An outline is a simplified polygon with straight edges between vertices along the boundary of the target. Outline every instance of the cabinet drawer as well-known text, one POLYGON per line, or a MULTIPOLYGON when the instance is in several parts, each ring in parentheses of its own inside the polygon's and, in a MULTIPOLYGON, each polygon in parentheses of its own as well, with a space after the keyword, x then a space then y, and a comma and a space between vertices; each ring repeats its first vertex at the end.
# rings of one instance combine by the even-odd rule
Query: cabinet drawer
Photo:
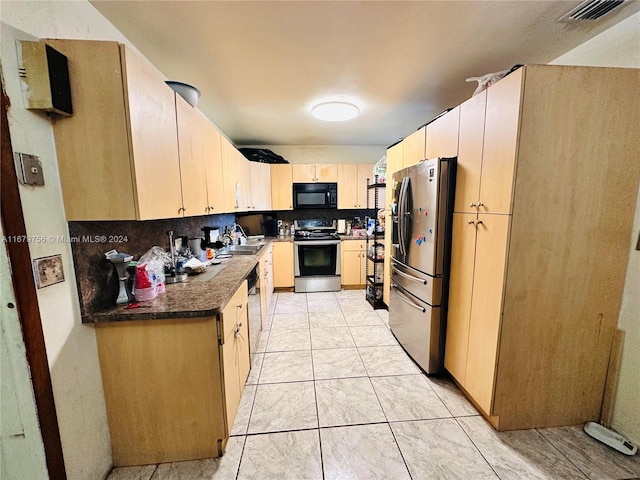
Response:
POLYGON ((221 313, 223 328, 223 338, 227 338, 246 308, 248 300, 247 282, 245 280, 231 298, 221 313))
POLYGON ((342 250, 345 251, 364 251, 365 249, 365 240, 343 240, 341 246, 342 244, 342 250))

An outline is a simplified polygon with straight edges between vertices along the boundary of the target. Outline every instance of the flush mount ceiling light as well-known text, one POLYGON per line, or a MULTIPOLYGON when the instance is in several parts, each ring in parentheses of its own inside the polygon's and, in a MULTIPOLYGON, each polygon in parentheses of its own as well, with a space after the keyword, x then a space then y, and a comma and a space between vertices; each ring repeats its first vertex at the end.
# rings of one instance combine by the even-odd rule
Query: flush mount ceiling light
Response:
POLYGON ((331 102, 324 102, 316 105, 312 108, 311 113, 316 118, 325 121, 332 121, 334 122, 351 120, 359 115, 359 110, 356 105, 346 102, 333 101, 331 102))

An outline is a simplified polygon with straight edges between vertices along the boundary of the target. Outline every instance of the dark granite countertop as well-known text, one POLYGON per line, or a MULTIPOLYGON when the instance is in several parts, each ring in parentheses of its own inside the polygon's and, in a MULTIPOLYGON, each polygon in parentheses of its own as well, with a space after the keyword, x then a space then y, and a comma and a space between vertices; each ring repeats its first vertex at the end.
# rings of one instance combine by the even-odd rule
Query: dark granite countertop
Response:
MULTIPOLYGON (((124 309, 125 305, 116 306, 91 314, 82 317, 82 323, 98 323, 143 320, 208 317, 216 315, 223 309, 236 291, 262 257, 268 251, 265 246, 257 255, 236 255, 231 258, 222 260, 222 264, 209 266, 205 273, 189 277, 187 282, 166 285, 166 291, 149 302, 139 302, 144 307, 133 309, 124 309)), ((276 239, 265 239, 267 244, 276 239)))
MULTIPOLYGON (((347 235, 339 234, 340 240, 360 240, 364 241, 368 238, 365 236, 359 236, 347 235)), ((370 240, 373 240, 373 237, 369 237, 370 240)))

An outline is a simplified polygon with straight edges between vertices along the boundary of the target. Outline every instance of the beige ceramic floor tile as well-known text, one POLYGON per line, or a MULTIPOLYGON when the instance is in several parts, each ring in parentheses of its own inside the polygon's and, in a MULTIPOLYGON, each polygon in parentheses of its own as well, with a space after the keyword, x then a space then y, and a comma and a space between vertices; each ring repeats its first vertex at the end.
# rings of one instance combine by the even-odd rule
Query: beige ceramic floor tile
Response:
POLYGON ((286 351, 305 350, 310 350, 311 346, 309 329, 273 329, 270 333, 269 340, 266 348, 266 352, 286 351))
POLYGON ((248 434, 255 433, 276 432, 290 430, 298 430, 318 427, 315 393, 313 382, 300 382, 296 383, 266 384, 258 386, 248 430, 248 434))
POLYGON ((146 465, 144 466, 118 467, 114 468, 106 480, 149 480, 154 473, 157 467, 156 465, 146 465))
POLYGON ((271 330, 286 328, 309 328, 309 317, 305 310, 284 314, 275 314, 273 317, 271 330))
POLYGON ((345 348, 343 349, 334 349, 312 350, 314 374, 316 380, 321 379, 356 377, 363 377, 367 375, 359 354, 356 348, 345 348))
POLYGON ((477 416, 470 417, 460 417, 456 419, 487 461, 502 480, 520 479, 535 480, 561 480, 570 479, 581 480, 587 478, 543 436, 537 430, 525 430, 497 432, 488 424, 484 418, 477 416))
POLYGON ((451 417, 451 414, 434 392, 422 374, 408 375, 384 377, 372 377, 371 381, 389 422, 451 417))
POLYGON ((481 414, 478 411, 451 380, 442 378, 430 377, 425 377, 433 389, 449 410, 454 417, 469 416, 476 416, 481 414))
POLYGON ((322 328, 315 328, 311 329, 311 343, 312 349, 320 349, 343 348, 355 347, 355 343, 348 327, 324 327, 322 328))
POLYGON ((320 427, 347 425, 382 422, 386 421, 384 414, 370 380, 365 377, 360 378, 350 378, 316 381, 316 394, 320 427))
POLYGON ((311 353, 310 349, 304 351, 268 352, 264 355, 264 359, 259 380, 259 384, 304 381, 314 380, 311 353))
POLYGON ((225 454, 219 458, 200 460, 160 464, 153 476, 151 480, 227 480, 235 478, 237 474, 245 440, 244 436, 238 437, 231 437, 228 442, 225 454))
POLYGON ((246 434, 257 387, 256 385, 245 385, 233 425, 230 435, 233 436, 244 435, 246 434))
POLYGON ((498 479, 498 477, 473 444, 463 430, 454 419, 430 420, 392 423, 391 427, 413 479, 472 480, 487 480, 498 479))
POLYGON ((640 478, 640 453, 633 456, 627 456, 612 449, 600 443, 585 433, 582 426, 567 426, 554 428, 542 429, 538 431, 547 439, 583 472, 591 479, 603 480, 618 479, 640 478))
POLYGON ((336 327, 345 327, 346 323, 344 317, 341 310, 334 310, 336 311, 314 312, 309 313, 309 322, 311 328, 336 327))
POLYGON ((322 467, 320 458, 319 431, 316 429, 312 430, 255 435, 247 437, 244 451, 238 475, 238 480, 322 480, 322 467))
POLYGON ((420 371, 400 346, 384 346, 382 347, 358 347, 359 353, 369 376, 384 376, 414 374, 420 373, 420 371))
POLYGON ((320 429, 322 452, 325 480, 410 480, 409 474, 388 424, 377 424, 342 427, 326 428, 320 429))
POLYGON ((398 342, 390 331, 386 326, 374 326, 370 325, 368 326, 351 326, 350 329, 355 342, 358 347, 375 346, 397 346, 398 342))

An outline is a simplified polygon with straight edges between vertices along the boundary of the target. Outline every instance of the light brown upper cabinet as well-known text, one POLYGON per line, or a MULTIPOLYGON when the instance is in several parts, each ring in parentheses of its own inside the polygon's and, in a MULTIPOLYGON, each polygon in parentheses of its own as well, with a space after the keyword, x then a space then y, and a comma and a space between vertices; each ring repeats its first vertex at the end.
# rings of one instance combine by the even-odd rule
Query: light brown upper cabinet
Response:
POLYGON ((327 182, 338 182, 338 171, 337 164, 292 164, 292 169, 293 183, 327 182))
POLYGON ((373 164, 337 164, 338 172, 338 209, 362 209, 367 208, 366 202, 367 200, 367 178, 371 182, 373 182, 372 178, 373 164))
POLYGON ((458 106, 430 123, 426 126, 426 139, 425 158, 430 159, 441 157, 455 157, 458 153, 458 137, 459 129, 460 107, 458 106))
POLYGON ((208 213, 207 183, 205 149, 206 145, 204 125, 200 113, 184 100, 180 95, 175 94, 177 122, 180 172, 182 192, 183 212, 184 216, 193 216, 204 215, 208 213))
POLYGON ((477 205, 479 213, 512 213, 512 196, 514 183, 515 161, 518 143, 518 132, 521 110, 515 106, 520 104, 522 92, 522 72, 517 71, 503 79, 497 88, 487 90, 487 104, 486 109, 482 168, 479 197, 477 205))
POLYGON ((270 165, 265 163, 249 161, 250 183, 251 199, 249 209, 259 211, 271 210, 272 206, 271 191, 271 174, 270 165))
POLYGON ((484 130, 487 90, 484 90, 460 105, 460 120, 458 153, 456 179, 455 212, 477 213, 477 206, 480 194, 480 179, 482 164, 482 156, 484 137, 484 130))
POLYGON ((460 138, 461 169, 477 176, 478 151, 483 144, 479 180, 463 176, 462 193, 480 191, 471 212, 466 212, 466 197, 460 213, 454 213, 449 306, 444 365, 497 429, 506 430, 580 424, 599 420, 613 337, 618 319, 630 248, 632 226, 640 177, 640 164, 637 157, 637 133, 640 129, 640 113, 631 98, 640 98, 640 71, 631 69, 533 65, 518 69, 486 90, 486 113, 482 134, 483 94, 462 104, 460 138))
POLYGON ((273 210, 293 210, 293 189, 292 164, 270 164, 271 174, 271 184, 272 206, 273 210))
POLYGON ((182 204, 174 91, 164 81, 160 73, 124 46, 114 42, 63 40, 51 40, 45 41, 68 57, 74 112, 72 117, 56 119, 53 126, 67 221, 93 220, 141 220, 178 217, 182 215, 182 204))
POLYGON ((402 141, 403 147, 403 154, 402 169, 416 164, 425 159, 426 137, 426 126, 424 126, 419 129, 408 136, 402 141))
POLYGON ((226 212, 244 212, 250 209, 251 200, 250 171, 249 162, 235 147, 230 141, 221 135, 221 147, 223 178, 224 203, 226 212))
POLYGON ((203 149, 206 177, 207 195, 207 214, 215 214, 225 212, 224 207, 224 186, 221 147, 221 134, 205 117, 201 116, 200 120, 202 132, 203 149))

